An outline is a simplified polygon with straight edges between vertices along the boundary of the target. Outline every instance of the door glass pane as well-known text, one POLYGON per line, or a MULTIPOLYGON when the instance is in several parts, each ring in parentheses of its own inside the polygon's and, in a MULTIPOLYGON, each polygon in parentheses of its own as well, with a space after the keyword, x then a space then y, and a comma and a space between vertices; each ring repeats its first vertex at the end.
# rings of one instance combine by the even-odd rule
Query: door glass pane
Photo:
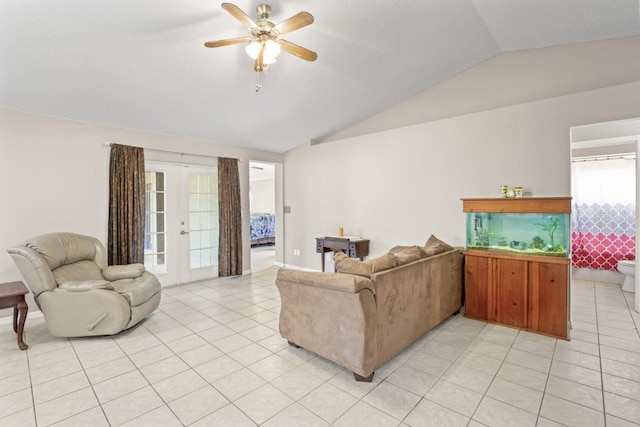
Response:
POLYGON ((150 171, 145 171, 145 202, 146 206, 145 225, 144 264, 146 269, 155 274, 167 274, 166 255, 166 233, 165 226, 166 220, 164 183, 165 179, 164 172, 150 171))
POLYGON ((212 267, 217 265, 218 233, 218 210, 217 172, 212 173, 195 173, 189 174, 189 192, 190 264, 191 269, 212 267))

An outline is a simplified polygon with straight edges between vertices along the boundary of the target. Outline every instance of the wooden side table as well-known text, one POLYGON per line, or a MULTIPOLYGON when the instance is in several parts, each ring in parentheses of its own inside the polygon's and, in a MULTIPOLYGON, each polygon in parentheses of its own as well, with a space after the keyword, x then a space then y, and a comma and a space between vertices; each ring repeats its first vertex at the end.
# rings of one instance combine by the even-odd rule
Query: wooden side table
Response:
POLYGON ((26 350, 29 346, 23 342, 23 338, 24 326, 28 310, 28 307, 25 301, 25 296, 29 291, 21 281, 5 283, 0 284, 0 309, 12 307, 14 308, 13 317, 13 328, 17 335, 17 339, 18 345, 21 350, 26 350), (20 318, 18 323, 18 311, 20 314, 20 318))
POLYGON ((316 252, 321 254, 321 259, 322 271, 325 272, 325 253, 328 252, 342 251, 352 258, 357 258, 362 261, 364 257, 368 255, 369 251, 369 240, 367 239, 343 237, 321 237, 316 239, 316 252))

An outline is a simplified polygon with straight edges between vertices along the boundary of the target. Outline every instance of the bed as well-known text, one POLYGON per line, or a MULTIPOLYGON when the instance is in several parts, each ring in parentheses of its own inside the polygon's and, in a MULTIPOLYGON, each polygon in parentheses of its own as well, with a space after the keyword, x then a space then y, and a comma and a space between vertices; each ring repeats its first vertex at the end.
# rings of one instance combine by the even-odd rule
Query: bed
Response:
POLYGON ((269 244, 275 244, 275 215, 267 213, 252 213, 250 219, 250 224, 251 246, 255 246, 269 244))

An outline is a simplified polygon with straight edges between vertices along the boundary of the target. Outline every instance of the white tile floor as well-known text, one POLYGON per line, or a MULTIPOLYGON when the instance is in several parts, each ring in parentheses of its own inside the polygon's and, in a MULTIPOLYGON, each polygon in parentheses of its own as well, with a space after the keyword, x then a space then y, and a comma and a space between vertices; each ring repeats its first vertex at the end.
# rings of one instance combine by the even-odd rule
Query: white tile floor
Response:
POLYGON ((640 426, 640 315, 629 310, 632 294, 623 295, 618 286, 575 280, 572 292, 575 327, 572 340, 568 342, 453 316, 377 371, 373 383, 356 383, 349 372, 302 349, 291 348, 278 334, 279 295, 274 285, 275 267, 249 276, 204 282, 164 289, 161 307, 141 325, 114 337, 63 340, 48 335, 42 316, 28 318, 26 331, 27 351, 18 350, 7 318, 0 323, 0 426, 242 426, 400 426, 558 426, 640 426))

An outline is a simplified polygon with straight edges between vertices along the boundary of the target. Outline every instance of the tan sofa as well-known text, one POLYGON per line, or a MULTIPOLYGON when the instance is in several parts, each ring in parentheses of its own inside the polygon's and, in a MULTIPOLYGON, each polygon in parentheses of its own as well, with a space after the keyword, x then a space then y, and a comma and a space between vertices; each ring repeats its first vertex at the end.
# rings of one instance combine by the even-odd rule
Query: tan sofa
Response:
POLYGON ((138 264, 107 266, 104 246, 95 238, 72 233, 51 233, 30 239, 22 245, 8 249, 25 280, 45 318, 48 330, 53 336, 70 337, 112 335, 137 324, 158 307, 161 297, 161 286, 156 277, 145 270, 144 265, 138 264))
POLYGON ((371 381, 375 370, 451 315, 459 311, 462 305, 462 250, 445 246, 444 251, 417 247, 407 248, 394 255, 386 254, 374 260, 360 263, 341 254, 336 255, 337 271, 351 271, 359 274, 308 272, 280 269, 275 282, 281 295, 280 334, 293 345, 302 347, 351 370, 358 381, 371 381))

